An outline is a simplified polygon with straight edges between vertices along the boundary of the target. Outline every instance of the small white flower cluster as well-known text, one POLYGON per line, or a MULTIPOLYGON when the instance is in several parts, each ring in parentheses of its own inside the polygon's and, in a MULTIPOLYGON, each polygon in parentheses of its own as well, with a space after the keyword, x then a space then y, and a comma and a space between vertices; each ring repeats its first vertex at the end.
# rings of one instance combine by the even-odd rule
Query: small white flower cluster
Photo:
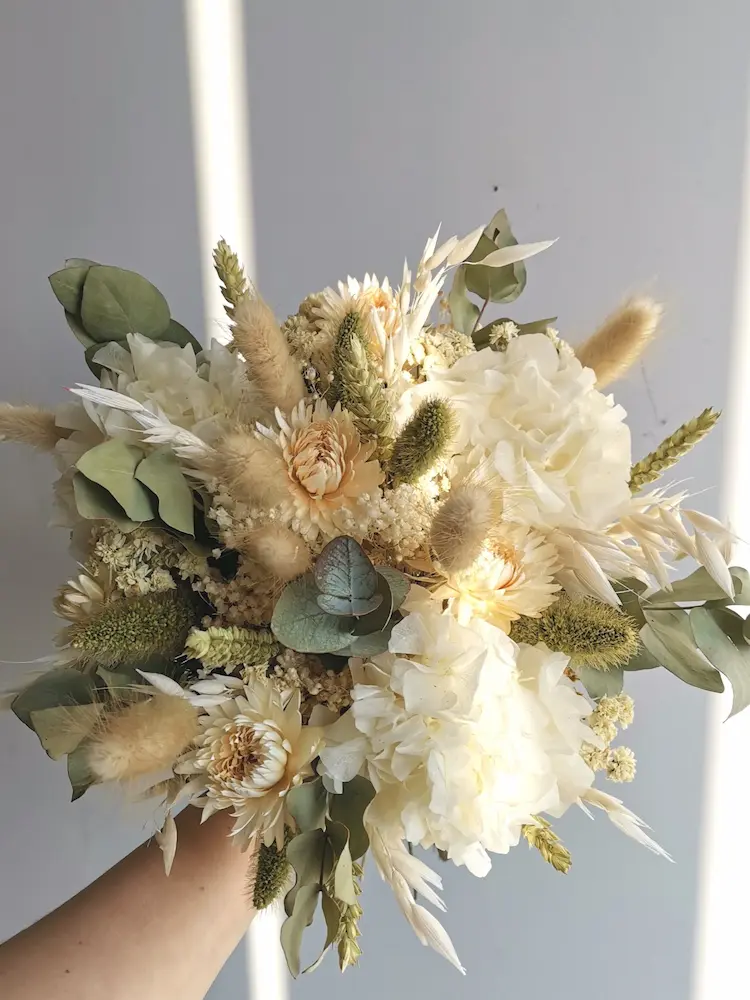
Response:
POLYGON ((91 538, 92 546, 90 562, 92 569, 101 564, 111 570, 113 586, 125 596, 134 596, 174 589, 175 583, 173 572, 182 580, 191 581, 206 574, 208 570, 205 558, 190 553, 176 540, 158 530, 141 528, 127 534, 114 527, 102 526, 93 529, 91 538))

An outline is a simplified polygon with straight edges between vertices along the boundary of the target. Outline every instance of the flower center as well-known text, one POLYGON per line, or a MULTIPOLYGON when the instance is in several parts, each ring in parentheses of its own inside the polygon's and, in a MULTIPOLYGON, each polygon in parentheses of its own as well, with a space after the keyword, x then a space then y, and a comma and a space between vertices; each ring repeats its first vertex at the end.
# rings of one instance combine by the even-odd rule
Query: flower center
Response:
POLYGON ((259 726, 232 724, 214 742, 210 770, 221 782, 239 782, 261 789, 271 788, 282 776, 286 766, 287 753, 281 736, 275 728, 265 724, 259 726))
POLYGON ((300 485, 313 497, 320 498, 337 490, 341 483, 345 468, 344 443, 328 422, 317 422, 300 432, 292 444, 292 452, 291 473, 300 485))

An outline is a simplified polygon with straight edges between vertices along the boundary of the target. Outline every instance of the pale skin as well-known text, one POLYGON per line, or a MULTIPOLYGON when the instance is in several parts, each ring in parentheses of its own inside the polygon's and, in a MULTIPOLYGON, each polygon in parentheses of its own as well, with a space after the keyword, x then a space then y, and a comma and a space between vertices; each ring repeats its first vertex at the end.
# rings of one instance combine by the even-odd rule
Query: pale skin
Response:
POLYGON ((146 843, 65 904, 0 947, 0 996, 12 1000, 37 1000, 41 997, 75 1000, 201 1000, 248 927, 254 914, 247 897, 246 878, 249 855, 228 837, 233 821, 226 813, 219 813, 200 826, 200 811, 189 807, 178 818, 178 848, 170 876, 165 876, 161 851, 155 843, 146 843))

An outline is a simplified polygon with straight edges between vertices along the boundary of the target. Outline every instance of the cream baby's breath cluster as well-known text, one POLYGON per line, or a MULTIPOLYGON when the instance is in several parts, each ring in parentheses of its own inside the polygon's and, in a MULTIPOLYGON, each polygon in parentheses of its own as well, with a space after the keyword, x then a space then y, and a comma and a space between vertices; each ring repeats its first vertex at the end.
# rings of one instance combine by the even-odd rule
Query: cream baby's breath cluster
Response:
POLYGON ((660 308, 645 298, 625 302, 585 343, 572 348, 547 321, 519 323, 496 308, 516 300, 526 286, 526 261, 550 243, 517 244, 503 211, 486 226, 461 239, 429 240, 418 263, 396 283, 367 274, 311 294, 280 324, 223 240, 214 252, 231 331, 230 343, 203 346, 175 319, 159 290, 135 272, 72 258, 49 281, 98 385, 81 383, 56 411, 1 403, 0 437, 51 452, 60 474, 55 489, 56 520, 69 528, 77 567, 54 599, 61 626, 54 668, 13 694, 11 708, 53 758, 66 757, 74 800, 94 784, 146 780, 160 806, 159 841, 168 874, 176 847, 174 811, 185 800, 209 815, 227 809, 239 848, 248 850, 250 903, 260 909, 285 896, 284 950, 293 976, 300 972, 299 942, 320 906, 342 970, 361 954, 362 868, 369 855, 419 940, 462 968, 450 938, 429 907, 442 909, 440 876, 412 848, 480 877, 523 840, 558 872, 568 872, 573 859, 552 826, 571 806, 602 809, 619 829, 660 855, 641 820, 596 782, 629 783, 636 775, 635 755, 618 737, 633 721, 633 701, 622 689, 629 671, 660 667, 706 691, 734 687, 734 712, 746 707, 739 673, 750 666, 743 620, 731 606, 750 602, 750 576, 729 562, 733 538, 726 527, 653 483, 711 429, 719 414, 706 409, 634 464, 625 411, 604 390, 638 358, 657 329, 660 308), (685 557, 698 568, 676 580, 675 565, 685 557))

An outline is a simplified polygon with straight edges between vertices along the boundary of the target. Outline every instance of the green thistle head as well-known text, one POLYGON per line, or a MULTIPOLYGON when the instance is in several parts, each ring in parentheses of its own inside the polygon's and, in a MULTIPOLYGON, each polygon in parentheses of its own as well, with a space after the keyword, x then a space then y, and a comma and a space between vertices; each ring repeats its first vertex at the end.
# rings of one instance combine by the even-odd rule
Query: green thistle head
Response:
POLYGON ((629 616, 617 608, 589 598, 573 598, 563 596, 537 618, 522 617, 512 625, 511 636, 514 641, 532 645, 543 642, 552 651, 564 653, 570 657, 572 666, 580 665, 604 671, 626 664, 637 652, 639 647, 638 624, 629 616))
MULTIPOLYGON (((266 909, 280 896, 288 884, 291 873, 291 867, 286 856, 286 846, 280 850, 274 845, 268 846, 261 844, 254 863, 251 867, 248 878, 248 888, 251 893, 253 907, 259 911, 266 909)), ((287 843, 290 838, 287 830, 287 843)))
POLYGON ((141 660, 154 655, 160 655, 171 658, 183 652, 186 637, 197 618, 196 608, 191 595, 178 589, 161 593, 152 593, 142 596, 114 601, 105 605, 99 613, 85 621, 74 623, 62 632, 61 643, 75 651, 81 660, 108 666, 141 660))
POLYGON ((438 397, 424 400, 415 413, 403 428, 395 441, 389 467, 391 476, 395 483, 413 483, 432 468, 445 455, 454 432, 455 422, 453 409, 447 401, 438 397))

